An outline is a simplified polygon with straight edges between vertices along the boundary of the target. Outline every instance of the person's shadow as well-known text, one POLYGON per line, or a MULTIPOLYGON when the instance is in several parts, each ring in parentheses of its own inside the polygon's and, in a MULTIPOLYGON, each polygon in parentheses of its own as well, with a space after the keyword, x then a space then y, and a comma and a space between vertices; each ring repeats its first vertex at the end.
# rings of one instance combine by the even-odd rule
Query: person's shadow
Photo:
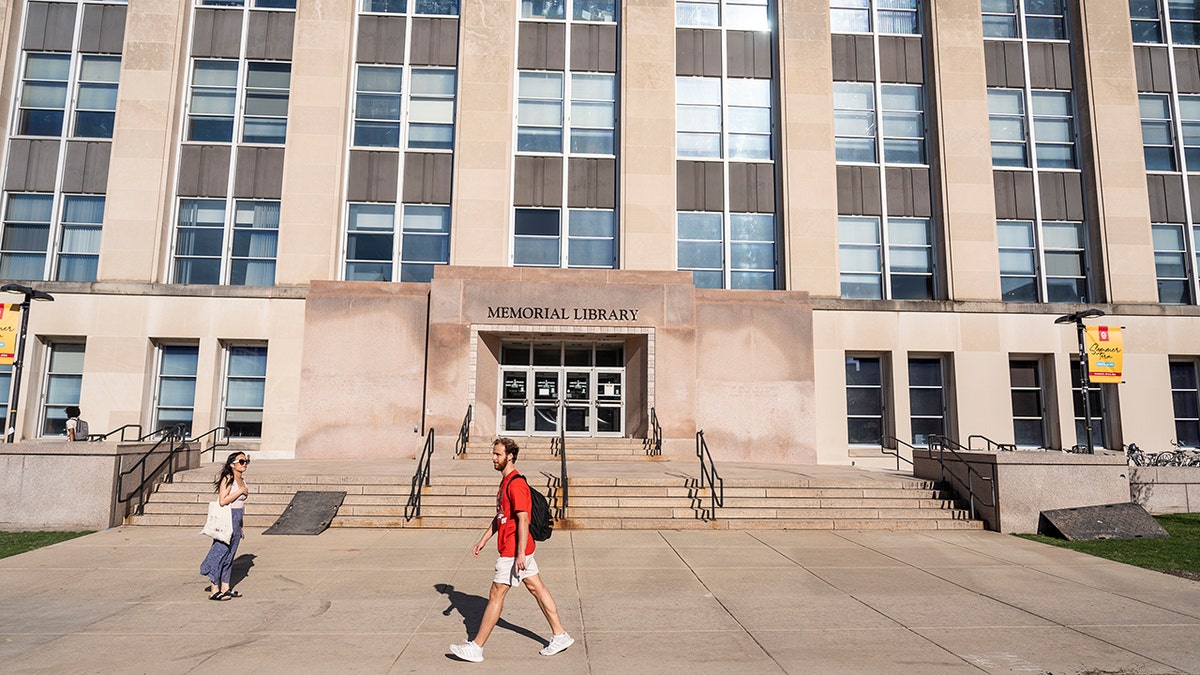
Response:
MULTIPOLYGON (((450 604, 441 614, 449 617, 453 611, 457 611, 462 618, 468 637, 474 636, 478 631, 488 599, 480 596, 468 594, 457 590, 450 584, 439 583, 433 586, 437 592, 446 596, 450 604)), ((502 628, 524 636, 540 643, 544 646, 550 643, 536 633, 524 627, 513 624, 501 618, 497 623, 497 628, 502 628)))
POLYGON ((245 553, 238 556, 233 562, 230 583, 231 587, 237 585, 249 575, 249 571, 253 567, 256 556, 252 554, 245 553))

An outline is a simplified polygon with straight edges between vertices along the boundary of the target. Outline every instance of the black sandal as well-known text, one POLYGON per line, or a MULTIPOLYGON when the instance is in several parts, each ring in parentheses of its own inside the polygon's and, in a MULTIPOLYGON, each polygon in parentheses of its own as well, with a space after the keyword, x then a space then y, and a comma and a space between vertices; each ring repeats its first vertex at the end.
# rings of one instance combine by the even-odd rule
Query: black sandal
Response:
POLYGON ((226 598, 239 598, 243 596, 236 590, 231 589, 224 592, 223 595, 226 598))
POLYGON ((215 601, 226 601, 230 599, 227 593, 218 591, 209 596, 209 599, 215 601))

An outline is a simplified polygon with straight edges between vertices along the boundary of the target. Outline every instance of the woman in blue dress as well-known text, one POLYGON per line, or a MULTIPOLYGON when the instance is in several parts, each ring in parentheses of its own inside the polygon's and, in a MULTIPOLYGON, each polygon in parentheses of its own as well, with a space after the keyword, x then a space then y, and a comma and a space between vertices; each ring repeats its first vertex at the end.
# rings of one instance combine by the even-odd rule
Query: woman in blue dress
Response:
POLYGON ((222 506, 230 505, 232 512, 233 529, 229 544, 214 539, 207 555, 200 566, 200 573, 208 577, 211 583, 209 600, 225 601, 242 596, 231 588, 232 567, 242 535, 244 507, 248 491, 243 475, 251 460, 242 452, 234 452, 229 455, 214 483, 219 502, 222 506))

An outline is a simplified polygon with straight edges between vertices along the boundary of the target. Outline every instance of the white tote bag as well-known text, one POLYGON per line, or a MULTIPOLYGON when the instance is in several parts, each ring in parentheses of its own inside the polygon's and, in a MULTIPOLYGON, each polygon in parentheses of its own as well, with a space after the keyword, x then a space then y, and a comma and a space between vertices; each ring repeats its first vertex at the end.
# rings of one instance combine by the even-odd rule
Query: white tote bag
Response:
POLYGON ((227 544, 230 543, 233 531, 232 510, 230 505, 221 506, 218 501, 209 502, 207 520, 201 533, 227 544))

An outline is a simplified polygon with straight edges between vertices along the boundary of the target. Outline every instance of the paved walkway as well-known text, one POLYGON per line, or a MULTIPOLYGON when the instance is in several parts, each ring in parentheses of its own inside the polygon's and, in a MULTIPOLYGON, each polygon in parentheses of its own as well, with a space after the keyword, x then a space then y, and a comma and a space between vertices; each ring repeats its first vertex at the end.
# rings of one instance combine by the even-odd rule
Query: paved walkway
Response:
POLYGON ((203 536, 182 528, 120 527, 0 561, 0 673, 54 672, 219 673, 415 672, 698 673, 1200 673, 1200 584, 990 532, 560 532, 539 548, 538 560, 576 645, 554 658, 537 655, 549 631, 529 594, 515 589, 480 665, 453 661, 446 649, 478 624, 490 579, 493 556, 471 557, 474 532, 333 529, 316 536, 267 536, 250 529, 239 554, 242 598, 220 603, 207 600, 197 569, 206 547, 203 536))

